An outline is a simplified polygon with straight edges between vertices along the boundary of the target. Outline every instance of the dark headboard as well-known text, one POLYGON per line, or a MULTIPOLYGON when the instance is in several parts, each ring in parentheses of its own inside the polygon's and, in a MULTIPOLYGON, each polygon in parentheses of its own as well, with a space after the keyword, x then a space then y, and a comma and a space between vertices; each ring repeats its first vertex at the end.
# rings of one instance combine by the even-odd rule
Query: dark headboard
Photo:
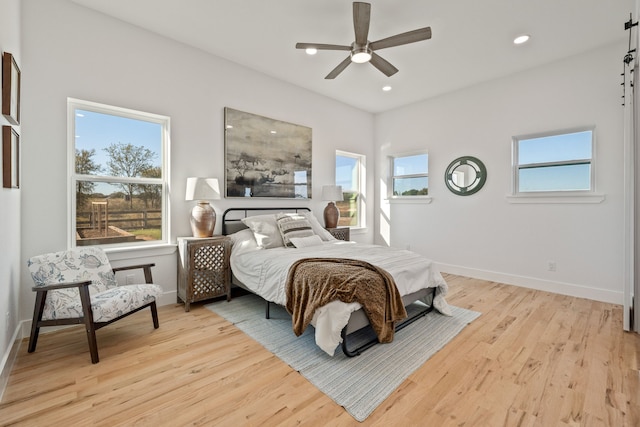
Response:
POLYGON ((251 216, 262 215, 271 213, 288 212, 288 213, 305 211, 310 212, 310 208, 304 207, 252 207, 248 208, 230 208, 224 211, 222 218, 222 234, 225 235, 231 234, 246 228, 248 228, 240 221, 244 218, 251 216))

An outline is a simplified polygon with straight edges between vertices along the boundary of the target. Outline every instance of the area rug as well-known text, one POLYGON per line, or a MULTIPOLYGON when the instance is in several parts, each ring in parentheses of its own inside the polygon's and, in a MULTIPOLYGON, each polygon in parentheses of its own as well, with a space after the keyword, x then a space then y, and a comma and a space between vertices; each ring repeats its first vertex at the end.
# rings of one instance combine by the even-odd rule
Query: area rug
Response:
MULTIPOLYGON (((350 358, 345 356, 340 348, 336 349, 335 355, 331 357, 315 345, 314 328, 310 327, 298 338, 292 331, 291 318, 284 308, 271 304, 270 320, 265 320, 265 301, 258 296, 249 294, 226 301, 220 301, 205 305, 207 308, 225 318, 305 377, 316 387, 341 406, 358 421, 362 422, 412 373, 452 339, 467 325, 478 317, 480 313, 452 306, 453 317, 447 317, 434 311, 397 332, 393 343, 376 345, 359 356, 350 358)), ((350 349, 357 345, 357 341, 352 341, 350 349)))

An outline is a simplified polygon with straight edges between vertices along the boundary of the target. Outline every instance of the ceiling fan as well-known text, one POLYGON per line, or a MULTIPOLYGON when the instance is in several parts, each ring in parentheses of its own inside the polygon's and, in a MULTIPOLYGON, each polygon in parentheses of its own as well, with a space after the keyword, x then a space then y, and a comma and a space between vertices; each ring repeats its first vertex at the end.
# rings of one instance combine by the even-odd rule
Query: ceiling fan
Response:
POLYGON ((333 79, 339 75, 351 62, 362 63, 369 62, 388 77, 398 72, 397 68, 374 52, 377 50, 407 44, 429 39, 431 38, 431 28, 427 27, 399 34, 373 42, 368 41, 371 5, 363 2, 353 2, 353 15, 355 35, 355 41, 350 45, 341 45, 310 43, 297 43, 295 48, 300 49, 335 50, 339 50, 350 51, 350 55, 344 60, 327 75, 324 79, 333 79))

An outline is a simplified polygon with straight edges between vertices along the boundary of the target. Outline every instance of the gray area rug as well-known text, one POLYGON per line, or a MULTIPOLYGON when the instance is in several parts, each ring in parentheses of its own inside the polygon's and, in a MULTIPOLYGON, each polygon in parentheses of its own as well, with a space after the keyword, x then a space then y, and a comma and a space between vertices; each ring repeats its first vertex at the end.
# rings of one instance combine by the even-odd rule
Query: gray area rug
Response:
MULTIPOLYGON (((265 320, 265 301, 258 296, 251 294, 235 298, 229 302, 224 300, 205 305, 208 309, 220 315, 235 325, 301 374, 320 390, 341 406, 358 421, 364 421, 405 379, 452 339, 467 325, 478 317, 480 313, 452 306, 453 317, 449 317, 432 312, 396 333, 393 343, 376 345, 359 356, 348 358, 339 347, 332 358, 315 345, 314 328, 310 326, 299 338, 293 333, 290 316, 283 307, 271 304, 271 319, 265 320)), ((354 348, 358 341, 353 341, 349 348, 354 348)))

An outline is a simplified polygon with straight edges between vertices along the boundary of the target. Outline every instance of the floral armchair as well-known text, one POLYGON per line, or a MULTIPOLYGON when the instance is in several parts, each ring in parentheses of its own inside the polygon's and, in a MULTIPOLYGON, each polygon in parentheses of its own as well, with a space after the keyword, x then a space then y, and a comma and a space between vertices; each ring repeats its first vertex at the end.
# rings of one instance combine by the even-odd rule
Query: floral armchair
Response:
POLYGON ((40 327, 45 326, 76 324, 85 324, 92 363, 99 363, 96 336, 96 330, 147 307, 150 307, 154 328, 159 328, 156 304, 156 300, 162 291, 160 287, 152 284, 151 264, 112 268, 106 255, 102 249, 95 247, 84 247, 65 251, 36 256, 29 259, 28 267, 35 284, 36 299, 29 343, 28 352, 35 352, 40 327), (139 284, 119 286, 115 276, 115 271, 144 268, 145 284, 139 284))

